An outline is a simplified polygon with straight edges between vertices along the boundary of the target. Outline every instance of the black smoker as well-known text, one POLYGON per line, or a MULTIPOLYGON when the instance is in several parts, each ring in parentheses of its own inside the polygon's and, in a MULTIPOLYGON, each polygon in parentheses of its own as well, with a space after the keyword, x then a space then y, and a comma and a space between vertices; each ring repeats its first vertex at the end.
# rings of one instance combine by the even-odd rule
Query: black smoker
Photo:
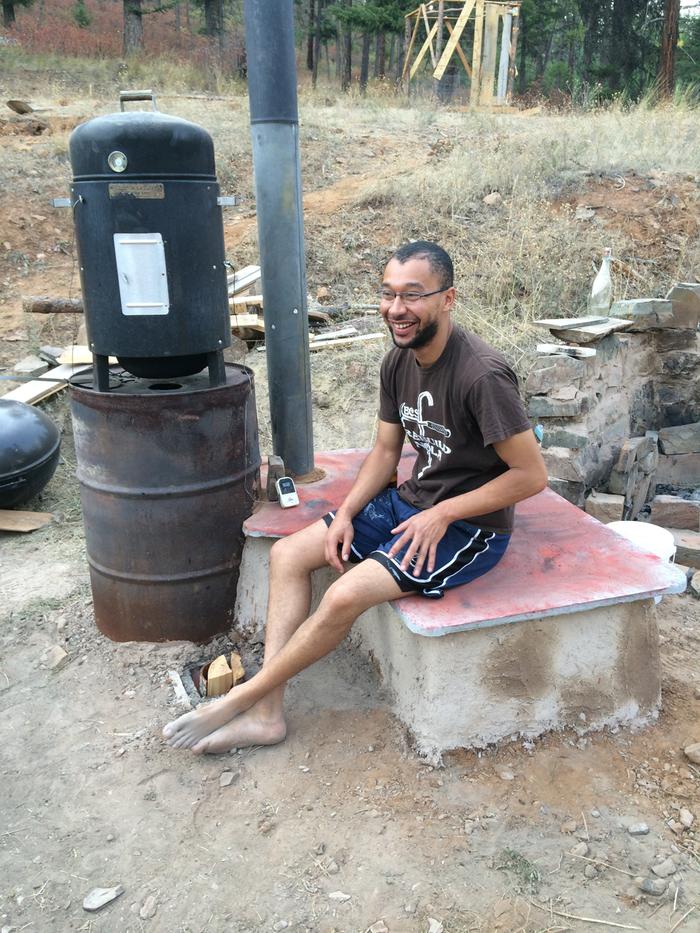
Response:
MULTIPOLYGON (((221 209, 212 140, 202 127, 155 111, 123 112, 97 118, 77 128, 71 136, 72 199, 88 338, 94 361, 93 370, 71 379, 71 410, 97 628, 115 640, 202 640, 231 626, 243 539, 242 526, 256 499, 260 461, 252 372, 245 367, 224 364, 222 350, 231 343, 221 209), (120 366, 108 366, 108 356, 117 356, 120 366)), ((121 97, 128 100, 153 99, 152 92, 132 92, 121 97)))
POLYGON ((211 136, 200 126, 156 111, 152 91, 121 94, 122 109, 125 100, 151 99, 154 112, 122 112, 100 117, 79 126, 70 137, 70 155, 73 177, 71 189, 88 341, 94 356, 95 388, 108 391, 107 358, 115 355, 124 369, 137 376, 164 378, 198 373, 208 364, 211 385, 224 383, 222 350, 231 344, 221 205, 233 199, 220 199, 211 136))

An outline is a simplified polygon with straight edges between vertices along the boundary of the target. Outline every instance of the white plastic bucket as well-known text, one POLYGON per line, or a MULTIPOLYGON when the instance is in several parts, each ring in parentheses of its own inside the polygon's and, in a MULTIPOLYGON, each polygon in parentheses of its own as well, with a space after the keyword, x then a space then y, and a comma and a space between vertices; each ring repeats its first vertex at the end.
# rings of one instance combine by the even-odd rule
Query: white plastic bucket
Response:
POLYGON ((663 560, 673 561, 676 551, 676 545, 672 533, 666 529, 650 523, 631 521, 614 521, 607 524, 607 527, 613 530, 642 549, 654 554, 663 560))
MULTIPOLYGON (((630 521, 614 521, 607 524, 608 527, 634 544, 666 561, 672 562, 675 558, 676 546, 674 538, 671 532, 659 526, 649 523, 630 521)), ((656 604, 660 603, 662 596, 657 596, 653 598, 656 604)))

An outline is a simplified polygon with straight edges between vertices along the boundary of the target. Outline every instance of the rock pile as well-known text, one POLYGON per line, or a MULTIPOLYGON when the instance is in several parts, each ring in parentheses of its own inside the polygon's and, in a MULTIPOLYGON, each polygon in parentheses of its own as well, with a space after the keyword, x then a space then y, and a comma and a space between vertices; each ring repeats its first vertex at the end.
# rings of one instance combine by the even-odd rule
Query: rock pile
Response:
POLYGON ((665 299, 639 299, 619 301, 612 306, 610 318, 571 320, 537 322, 568 343, 541 345, 525 384, 529 415, 541 423, 543 452, 553 490, 605 521, 645 517, 660 525, 700 533, 700 501, 696 498, 700 487, 700 284, 680 282, 671 289, 665 299))

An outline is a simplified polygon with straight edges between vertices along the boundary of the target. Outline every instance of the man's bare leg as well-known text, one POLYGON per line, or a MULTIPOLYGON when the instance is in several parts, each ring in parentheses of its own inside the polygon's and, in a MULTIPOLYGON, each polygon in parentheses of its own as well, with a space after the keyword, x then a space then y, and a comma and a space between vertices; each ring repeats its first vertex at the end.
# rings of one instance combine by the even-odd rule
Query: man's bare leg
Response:
MULTIPOLYGON (((265 649, 264 656, 265 662, 279 651, 309 615, 311 600, 311 573, 325 564, 325 540, 327 529, 325 523, 321 520, 292 535, 274 542, 270 556, 268 610, 265 631, 265 649)), ((163 735, 173 747, 179 747, 185 728, 188 734, 198 731, 201 739, 230 720, 232 716, 225 708, 225 697, 182 716, 164 727, 163 735)), ((282 720, 282 730, 279 723, 284 687, 279 687, 278 692, 279 703, 275 703, 273 697, 262 701, 260 712, 268 723, 267 730, 262 724, 255 730, 259 741, 243 744, 270 744, 283 739, 286 728, 282 720), (269 733, 267 742, 263 733, 269 733)))
POLYGON ((284 724, 282 709, 283 688, 288 679, 329 653, 342 641, 359 615, 370 607, 405 595, 385 568, 372 559, 351 568, 329 588, 317 610, 299 625, 283 646, 266 658, 263 668, 250 681, 235 688, 215 706, 207 708, 218 714, 207 735, 202 736, 199 722, 183 721, 197 714, 188 714, 172 724, 173 731, 166 737, 174 748, 190 748, 197 753, 220 752, 246 744, 262 744, 253 733, 254 720, 240 716, 255 707, 263 700, 268 701, 262 707, 268 720, 284 724), (240 717, 240 730, 234 717, 240 717), (220 722, 224 716, 226 725, 220 722))

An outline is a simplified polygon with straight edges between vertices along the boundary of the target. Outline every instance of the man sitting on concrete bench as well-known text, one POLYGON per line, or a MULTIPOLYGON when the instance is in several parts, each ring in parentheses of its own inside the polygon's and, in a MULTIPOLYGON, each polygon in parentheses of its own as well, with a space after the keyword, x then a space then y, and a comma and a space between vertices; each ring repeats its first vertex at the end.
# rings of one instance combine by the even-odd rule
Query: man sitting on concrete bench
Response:
POLYGON ((279 743, 287 735, 282 700, 286 681, 336 648, 362 612, 380 603, 416 594, 439 599, 447 588, 465 584, 493 568, 506 550, 513 524, 514 504, 541 491, 548 482, 543 460, 518 393, 517 378, 503 356, 480 339, 453 325, 450 313, 456 299, 451 258, 440 246, 423 240, 403 245, 387 263, 380 293, 380 310, 395 345, 382 361, 378 436, 344 502, 337 511, 273 545, 270 560, 270 585, 263 668, 247 682, 233 688, 226 696, 166 724, 163 734, 171 747, 191 749, 195 754, 225 752, 237 747, 279 743), (328 563, 340 574, 324 595, 317 610, 311 614, 311 573, 328 563), (406 437, 418 453, 412 475, 398 490, 390 487, 406 437), (344 572, 343 561, 353 565, 344 572))

